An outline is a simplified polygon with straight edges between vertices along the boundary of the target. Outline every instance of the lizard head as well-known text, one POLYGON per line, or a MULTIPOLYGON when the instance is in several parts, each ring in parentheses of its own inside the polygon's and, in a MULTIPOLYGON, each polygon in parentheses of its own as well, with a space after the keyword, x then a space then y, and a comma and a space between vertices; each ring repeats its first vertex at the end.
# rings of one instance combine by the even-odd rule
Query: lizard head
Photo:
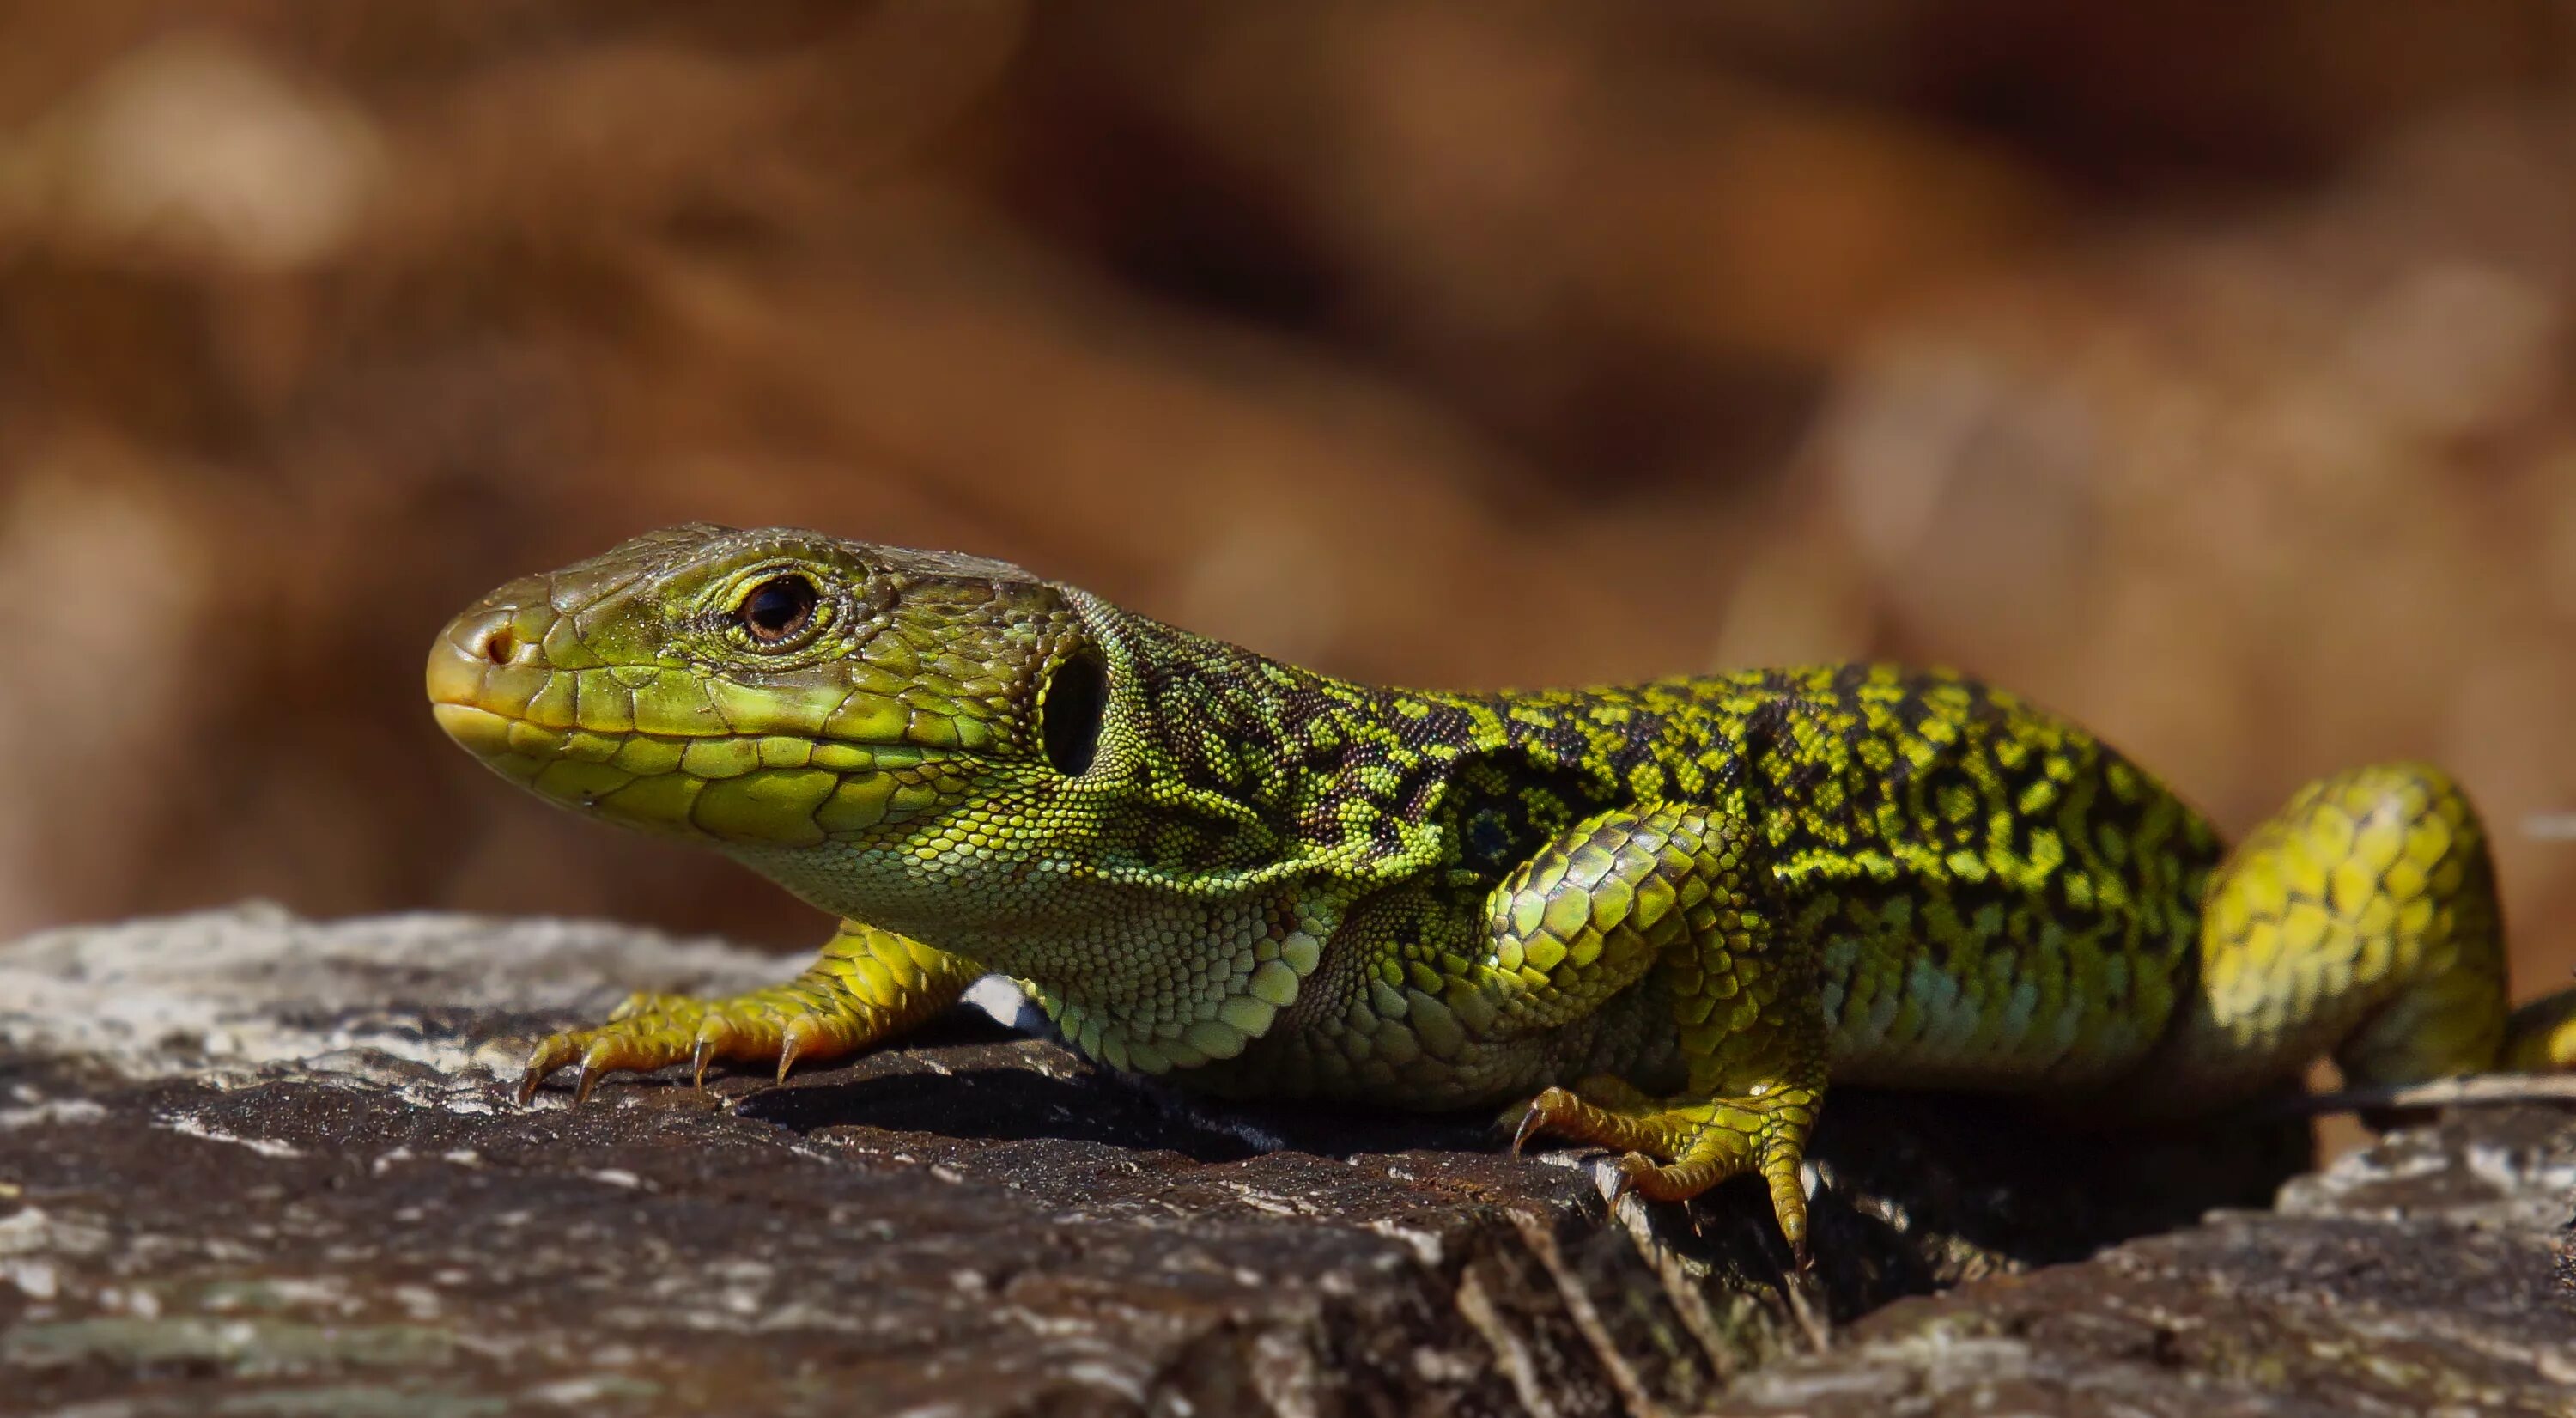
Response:
POLYGON ((701 523, 648 534, 583 563, 502 586, 452 620, 432 646, 426 682, 441 727, 489 767, 560 805, 630 827, 711 841, 827 909, 853 915, 873 897, 871 879, 945 885, 1030 871, 1039 822, 1052 854, 1078 843, 1121 794, 1135 794, 1132 696, 1115 689, 1120 615, 1099 601, 996 561, 851 543, 797 530, 740 531, 701 523))

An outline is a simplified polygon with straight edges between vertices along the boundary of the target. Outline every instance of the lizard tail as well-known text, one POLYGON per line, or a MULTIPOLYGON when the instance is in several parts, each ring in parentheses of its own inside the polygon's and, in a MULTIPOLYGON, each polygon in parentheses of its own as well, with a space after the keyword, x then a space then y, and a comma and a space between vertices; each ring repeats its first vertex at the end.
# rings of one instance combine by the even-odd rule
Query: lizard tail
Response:
POLYGON ((2576 987, 2548 995, 2523 1005, 2510 1016, 2499 1068, 2515 1072, 2546 1072, 2576 1070, 2576 987))

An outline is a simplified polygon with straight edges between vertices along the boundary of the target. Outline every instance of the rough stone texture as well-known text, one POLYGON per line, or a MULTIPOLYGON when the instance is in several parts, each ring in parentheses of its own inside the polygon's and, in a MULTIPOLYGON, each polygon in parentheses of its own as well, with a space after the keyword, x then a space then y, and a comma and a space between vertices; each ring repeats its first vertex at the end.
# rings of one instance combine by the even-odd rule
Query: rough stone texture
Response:
POLYGON ((1851 1327, 1831 1356, 1774 1367, 1741 1380, 1718 1407, 1728 1413, 1864 1418, 2041 1413, 2121 1418, 2381 1415, 2569 1415, 2576 1409, 2576 1231, 2568 1222, 2576 1175, 2576 1124, 2563 1114, 2527 1108, 2401 1131, 2283 1189, 2276 1213, 2226 1212, 2193 1229, 2128 1243, 2091 1260, 1896 1303, 1851 1327))
POLYGON ((614 1082, 578 1111, 558 1087, 520 1111, 502 1088, 532 1034, 603 1009, 629 987, 731 989, 793 970, 794 962, 611 927, 414 916, 318 925, 253 908, 39 936, 0 948, 0 1412, 194 1413, 1501 1413, 1961 1411, 2184 1411, 2210 1393, 2253 1413, 2447 1401, 2534 1412, 2576 1361, 2549 1254, 2576 1143, 2542 1114, 2415 1135, 2290 1189, 2287 1216, 2239 1215, 2064 1266, 1870 1310, 1956 1282, 2087 1256, 2113 1240, 2184 1226, 2215 1204, 2261 1204, 2302 1151, 2278 1129, 2154 1137, 2069 1131, 1968 1101, 1839 1093, 1816 1146, 1818 1272, 1789 1282, 1757 1187, 1729 1187, 1696 1208, 1603 1207, 1597 1158, 1502 1156, 1488 1121, 1209 1106, 1098 1075, 1056 1045, 1002 1028, 1017 998, 994 985, 913 1045, 776 1086, 735 1075, 701 1096, 667 1078, 614 1082), (1844 1325, 1830 1358, 1799 1359, 1844 1325))

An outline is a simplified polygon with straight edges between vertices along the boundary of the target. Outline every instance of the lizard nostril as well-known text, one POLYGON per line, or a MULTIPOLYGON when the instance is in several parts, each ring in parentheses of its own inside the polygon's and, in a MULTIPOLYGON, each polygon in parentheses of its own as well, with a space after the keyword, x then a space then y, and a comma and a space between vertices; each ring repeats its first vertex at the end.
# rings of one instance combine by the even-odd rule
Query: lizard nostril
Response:
POLYGON ((503 625, 493 629, 484 640, 481 648, 484 655, 493 665, 502 666, 509 664, 517 649, 516 637, 509 626, 503 625))

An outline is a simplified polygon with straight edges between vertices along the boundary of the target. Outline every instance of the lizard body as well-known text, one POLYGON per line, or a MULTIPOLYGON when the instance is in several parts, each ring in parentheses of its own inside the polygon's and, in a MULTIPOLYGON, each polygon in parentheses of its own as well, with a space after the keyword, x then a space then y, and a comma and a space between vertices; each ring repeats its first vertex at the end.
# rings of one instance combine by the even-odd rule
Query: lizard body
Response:
POLYGON ((584 1096, 603 1073, 725 1058, 792 1064, 864 1048, 939 1010, 987 969, 1017 977, 1078 1050, 1113 1067, 1216 1092, 1439 1108, 1529 1100, 1521 1136, 1540 1130, 1623 1149, 1622 1174, 1649 1197, 1684 1198, 1740 1171, 1764 1176, 1786 1236, 1804 1253, 1800 1152, 1828 1082, 2005 1089, 2167 1114, 2216 1107, 2279 1084, 2329 1052, 2361 1083, 2576 1063, 2576 1002, 2564 996, 2508 1019, 2493 876, 2476 814, 2439 769, 2400 763, 2314 783, 2230 856, 2208 823, 2144 771, 2068 722, 1964 677, 1865 664, 1759 671, 1578 691, 1466 694, 1361 687, 1166 626, 995 561, 697 524, 645 536, 581 565, 506 585, 453 621, 432 651, 428 685, 444 728, 492 767, 554 801, 627 825, 708 840, 844 922, 796 983, 722 1000, 639 995, 606 1024, 541 1043, 521 1091, 578 1060, 584 1096))

